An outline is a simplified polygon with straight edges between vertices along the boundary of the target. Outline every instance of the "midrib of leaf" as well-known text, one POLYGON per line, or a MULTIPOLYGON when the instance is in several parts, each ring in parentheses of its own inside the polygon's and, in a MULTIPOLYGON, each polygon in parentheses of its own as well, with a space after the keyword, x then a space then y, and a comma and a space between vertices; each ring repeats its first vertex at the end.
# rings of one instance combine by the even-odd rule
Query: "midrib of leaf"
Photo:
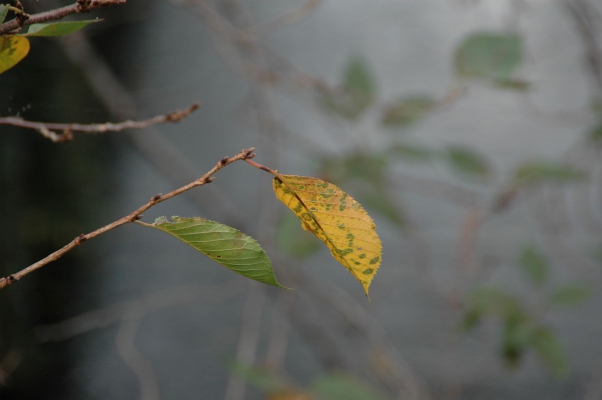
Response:
MULTIPOLYGON (((339 248, 334 244, 332 240, 324 229, 312 210, 305 203, 296 192, 291 187, 281 175, 276 172, 273 173, 280 182, 284 183, 291 192, 303 206, 314 220, 334 250, 339 248)), ((348 260, 344 257, 339 255, 338 257, 345 262, 345 265, 348 270, 353 271, 353 269, 348 260)), ((344 214, 333 214, 343 216, 347 218, 351 218, 362 219, 356 216, 348 216, 344 214)), ((314 230, 304 221, 303 222, 310 232, 314 230)), ((321 202, 321 204, 337 204, 335 203, 327 203, 321 202)), ((368 231, 367 229, 353 228, 360 230, 368 231)), ((290 210, 290 200, 287 206, 290 210)), ((335 226, 334 224, 330 224, 328 225, 335 226)), ((316 203, 320 203, 318 200, 316 203)), ((343 234, 342 237, 346 237, 343 234)), ((367 242, 369 241, 361 240, 367 242)), ((367 297, 369 295, 366 293, 367 297)))

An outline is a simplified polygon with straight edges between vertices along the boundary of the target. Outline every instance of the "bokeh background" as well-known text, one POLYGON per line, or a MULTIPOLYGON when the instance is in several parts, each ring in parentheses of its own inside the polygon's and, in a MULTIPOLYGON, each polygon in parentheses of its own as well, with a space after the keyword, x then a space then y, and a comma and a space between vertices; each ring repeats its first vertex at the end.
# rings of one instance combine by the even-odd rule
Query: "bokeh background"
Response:
MULTIPOLYGON (((64 38, 32 38, 30 56, 0 77, 0 114, 36 121, 85 123, 143 119, 201 102, 203 107, 179 123, 158 125, 143 130, 97 135, 76 134, 74 141, 57 145, 34 131, 0 125, 0 272, 3 277, 30 265, 73 239, 130 213, 157 193, 166 193, 202 175, 224 156, 254 145, 258 161, 284 173, 315 176, 334 182, 364 205, 375 220, 384 247, 383 262, 371 288, 371 304, 360 286, 272 195, 269 175, 238 162, 217 173, 215 182, 158 205, 144 214, 147 223, 162 215, 199 216, 231 225, 257 238, 271 258, 280 282, 296 290, 285 291, 252 282, 223 268, 172 237, 134 225, 107 232, 0 292, 0 399, 509 399, 602 399, 601 251, 602 205, 600 146, 602 131, 602 6, 597 0, 164 0, 133 1, 89 14, 106 20, 64 38)), ((69 2, 22 1, 26 11, 34 14, 69 2)))

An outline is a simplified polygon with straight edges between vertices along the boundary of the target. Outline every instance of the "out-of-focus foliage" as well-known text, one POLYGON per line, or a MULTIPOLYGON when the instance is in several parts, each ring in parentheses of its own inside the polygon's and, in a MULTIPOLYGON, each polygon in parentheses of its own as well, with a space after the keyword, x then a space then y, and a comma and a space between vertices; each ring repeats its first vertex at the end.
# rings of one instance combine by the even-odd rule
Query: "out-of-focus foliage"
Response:
POLYGON ((484 156, 481 155, 474 150, 465 147, 451 146, 447 150, 446 157, 449 164, 452 169, 460 173, 465 174, 482 177, 485 177, 490 174, 490 167, 484 156))
POLYGON ((306 388, 300 388, 283 378, 274 373, 264 369, 255 367, 250 367, 238 364, 235 364, 230 367, 234 372, 243 378, 251 385, 259 389, 266 394, 266 399, 273 400, 384 400, 388 398, 368 385, 353 377, 344 375, 334 374, 328 374, 321 377, 316 380, 306 388))
POLYGON ((514 72, 520 64, 522 59, 522 37, 515 34, 509 34, 486 32, 480 32, 471 35, 464 40, 455 52, 455 64, 456 74, 461 77, 468 78, 482 78, 491 80, 503 84, 510 80, 514 72))
POLYGON ((341 93, 325 93, 318 99, 324 110, 326 110, 347 119, 354 120, 364 113, 374 100, 375 90, 375 86, 372 75, 368 68, 367 63, 364 58, 359 57, 355 57, 350 59, 345 68, 343 86, 342 84, 341 93))
POLYGON ((520 186, 526 186, 544 182, 553 182, 562 183, 581 180, 586 177, 585 172, 576 169, 570 166, 546 161, 533 161, 519 165, 514 174, 514 184, 520 186))
POLYGON ((579 285, 569 285, 553 290, 547 287, 550 268, 546 259, 533 245, 525 247, 519 258, 518 263, 533 287, 533 291, 538 295, 540 304, 534 308, 529 307, 517 296, 500 289, 492 288, 479 288, 473 291, 468 301, 461 328, 465 332, 474 328, 486 317, 497 317, 503 322, 503 330, 501 346, 501 353, 509 366, 514 367, 518 366, 527 351, 533 350, 556 377, 561 378, 566 378, 568 374, 568 360, 560 341, 551 328, 547 326, 538 310, 543 306, 542 299, 550 306, 564 306, 575 305, 585 300, 589 296, 590 290, 586 287, 579 285))
POLYGON ((381 125, 388 127, 407 127, 414 123, 423 117, 437 105, 436 101, 427 96, 414 96, 400 99, 388 105, 384 111, 381 120, 381 125))
POLYGON ((529 279, 537 286, 544 284, 548 275, 548 268, 547 263, 543 255, 538 252, 536 248, 532 246, 528 246, 523 251, 520 257, 519 262, 523 270, 529 279))

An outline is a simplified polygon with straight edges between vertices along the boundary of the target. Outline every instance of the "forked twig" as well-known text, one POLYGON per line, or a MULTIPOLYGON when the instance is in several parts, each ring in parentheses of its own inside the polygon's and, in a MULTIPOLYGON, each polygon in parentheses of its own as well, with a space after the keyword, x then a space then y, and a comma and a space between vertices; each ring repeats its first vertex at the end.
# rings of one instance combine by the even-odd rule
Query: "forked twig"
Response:
POLYGON ((16 282, 25 276, 50 263, 55 261, 74 248, 86 241, 125 224, 133 222, 141 218, 141 214, 155 205, 178 195, 195 187, 204 185, 214 180, 213 174, 228 165, 236 161, 249 159, 254 157, 254 148, 249 148, 232 157, 225 157, 218 162, 214 167, 198 179, 171 192, 166 194, 159 194, 153 197, 145 204, 125 217, 87 234, 82 234, 70 242, 70 243, 39 261, 20 271, 5 278, 0 278, 0 289, 16 282))

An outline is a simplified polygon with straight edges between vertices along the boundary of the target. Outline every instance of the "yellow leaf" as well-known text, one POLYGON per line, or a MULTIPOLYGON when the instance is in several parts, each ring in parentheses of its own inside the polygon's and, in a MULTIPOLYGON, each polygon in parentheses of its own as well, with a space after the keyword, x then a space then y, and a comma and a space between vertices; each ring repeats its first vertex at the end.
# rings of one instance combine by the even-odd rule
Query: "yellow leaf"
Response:
POLYGON ((280 175, 273 180, 273 187, 277 197, 301 219, 303 228, 310 231, 325 243, 330 250, 333 257, 352 273, 361 283, 367 295, 372 280, 378 269, 381 262, 382 245, 375 228, 375 224, 368 214, 357 201, 334 185, 315 178, 291 175, 280 175))
POLYGON ((0 73, 4 72, 12 67, 22 60, 28 53, 30 48, 30 44, 28 39, 23 37, 8 35, 10 36, 0 36, 0 73))

